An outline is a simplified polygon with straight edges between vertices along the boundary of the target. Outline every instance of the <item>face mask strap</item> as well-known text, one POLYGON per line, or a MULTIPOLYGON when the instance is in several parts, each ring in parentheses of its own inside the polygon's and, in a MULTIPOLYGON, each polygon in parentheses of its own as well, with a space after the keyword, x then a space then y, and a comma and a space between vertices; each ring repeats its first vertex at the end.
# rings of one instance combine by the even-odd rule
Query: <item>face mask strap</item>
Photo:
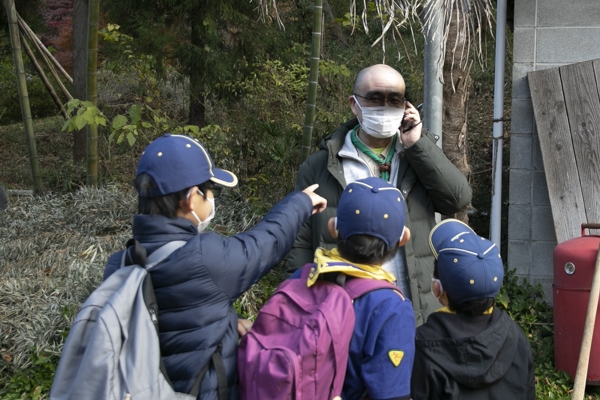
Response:
POLYGON ((444 293, 443 285, 439 279, 435 278, 432 275, 431 281, 432 279, 432 283, 435 282, 437 282, 439 286, 439 290, 440 292, 438 296, 436 296, 436 299, 439 300, 439 299, 444 293))

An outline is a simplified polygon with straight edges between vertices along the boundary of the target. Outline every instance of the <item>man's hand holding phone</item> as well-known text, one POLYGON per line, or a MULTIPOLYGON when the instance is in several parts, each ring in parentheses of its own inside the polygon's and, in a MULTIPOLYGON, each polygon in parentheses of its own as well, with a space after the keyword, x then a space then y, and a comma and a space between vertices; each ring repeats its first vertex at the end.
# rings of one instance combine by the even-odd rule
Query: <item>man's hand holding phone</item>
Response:
POLYGON ((408 101, 406 101, 406 107, 404 113, 404 117, 401 124, 400 129, 400 137, 403 144, 405 148, 413 145, 417 141, 421 138, 422 130, 422 123, 420 115, 417 109, 408 101))

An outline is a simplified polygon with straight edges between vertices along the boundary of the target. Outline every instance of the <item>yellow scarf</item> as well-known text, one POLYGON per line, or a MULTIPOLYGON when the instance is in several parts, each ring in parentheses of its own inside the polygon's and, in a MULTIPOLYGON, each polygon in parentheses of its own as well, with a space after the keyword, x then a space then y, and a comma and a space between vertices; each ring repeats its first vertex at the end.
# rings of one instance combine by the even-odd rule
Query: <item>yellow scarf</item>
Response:
MULTIPOLYGON (((450 309, 450 308, 446 306, 437 310, 436 312, 441 312, 453 314, 456 314, 456 312, 450 309)), ((489 315, 493 313, 493 306, 481 314, 484 315, 489 315)))
POLYGON ((334 272, 341 272, 349 276, 381 280, 385 280, 393 284, 396 280, 394 275, 382 269, 381 266, 375 265, 351 263, 340 256, 337 247, 331 250, 327 250, 323 248, 319 248, 315 253, 314 264, 311 269, 307 283, 308 287, 312 286, 317 280, 320 274, 334 272))

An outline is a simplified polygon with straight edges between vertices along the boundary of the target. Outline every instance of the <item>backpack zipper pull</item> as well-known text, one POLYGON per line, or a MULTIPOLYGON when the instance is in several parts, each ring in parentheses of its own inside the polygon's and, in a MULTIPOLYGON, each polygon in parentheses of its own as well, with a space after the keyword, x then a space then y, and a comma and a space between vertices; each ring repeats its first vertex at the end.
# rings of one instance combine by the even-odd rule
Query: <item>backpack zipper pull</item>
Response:
POLYGON ((156 314, 153 308, 149 308, 149 312, 151 317, 151 319, 154 325, 157 325, 158 321, 156 315, 156 314))

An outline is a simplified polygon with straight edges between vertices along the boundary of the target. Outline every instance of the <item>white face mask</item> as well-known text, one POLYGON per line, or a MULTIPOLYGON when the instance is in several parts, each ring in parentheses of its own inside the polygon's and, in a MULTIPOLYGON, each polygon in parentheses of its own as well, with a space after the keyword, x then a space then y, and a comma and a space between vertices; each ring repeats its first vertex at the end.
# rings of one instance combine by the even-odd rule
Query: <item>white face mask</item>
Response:
MULTIPOLYGON (((210 222, 215 216, 215 206, 214 199, 210 199, 208 196, 204 198, 209 201, 211 203, 212 207, 211 211, 207 217, 205 221, 201 221, 197 215, 192 209, 191 213, 197 221, 198 222, 197 229, 197 233, 199 234, 203 232, 208 226, 210 222)), ((198 188, 198 192, 202 195, 203 195, 201 191, 198 188)), ((188 194, 188 198, 189 196, 191 194, 188 194)))
POLYGON ((401 123, 404 116, 404 108, 397 108, 385 106, 373 107, 361 107, 356 98, 353 96, 357 105, 362 113, 362 120, 360 123, 361 127, 367 134, 376 138, 390 138, 398 132, 401 123))

